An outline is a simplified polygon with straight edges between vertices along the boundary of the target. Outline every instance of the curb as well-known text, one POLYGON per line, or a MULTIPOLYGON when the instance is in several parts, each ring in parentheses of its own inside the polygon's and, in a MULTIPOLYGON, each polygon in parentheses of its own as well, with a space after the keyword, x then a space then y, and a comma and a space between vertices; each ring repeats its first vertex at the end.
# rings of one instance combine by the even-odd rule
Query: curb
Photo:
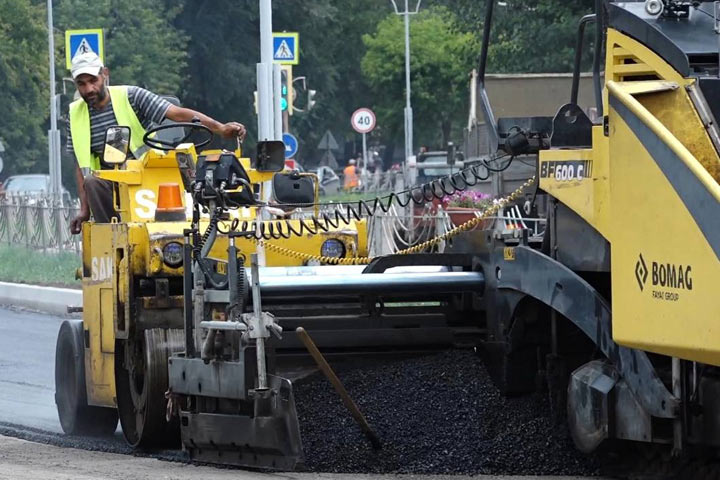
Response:
POLYGON ((58 315, 64 315, 68 313, 68 306, 77 307, 82 307, 83 303, 82 290, 68 289, 62 288, 0 282, 0 304, 19 306, 31 309, 58 315))

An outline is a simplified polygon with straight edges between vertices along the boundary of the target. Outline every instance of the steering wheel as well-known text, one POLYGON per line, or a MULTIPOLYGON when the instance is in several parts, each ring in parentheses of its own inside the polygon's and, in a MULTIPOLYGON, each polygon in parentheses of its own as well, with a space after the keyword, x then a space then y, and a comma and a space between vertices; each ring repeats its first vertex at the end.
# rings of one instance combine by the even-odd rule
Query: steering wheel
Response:
POLYGON ((186 142, 189 138, 194 130, 205 131, 208 137, 195 144, 196 149, 208 144, 213 140, 214 136, 213 132, 207 127, 201 123, 187 122, 179 122, 160 125, 149 130, 145 134, 143 138, 144 144, 151 148, 166 151, 174 150, 179 145, 186 142), (188 129, 185 134, 181 139, 173 141, 167 141, 157 138, 151 138, 152 135, 165 130, 173 129, 179 127, 188 129))

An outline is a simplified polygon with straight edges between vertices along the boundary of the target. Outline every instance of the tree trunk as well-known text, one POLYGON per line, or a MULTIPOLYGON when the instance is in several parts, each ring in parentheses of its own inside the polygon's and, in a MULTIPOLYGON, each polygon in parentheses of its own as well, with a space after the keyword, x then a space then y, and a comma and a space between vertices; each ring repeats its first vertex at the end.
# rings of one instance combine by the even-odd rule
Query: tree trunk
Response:
POLYGON ((383 153, 382 164, 383 170, 387 170, 393 163, 393 159, 395 148, 395 141, 394 137, 386 141, 386 147, 383 153))
POLYGON ((388 130, 389 134, 384 140, 386 147, 383 153, 382 162, 383 170, 386 170, 392 166, 394 162, 394 155, 395 149, 397 145, 397 139, 401 129, 397 124, 388 130))
POLYGON ((444 119, 441 124, 443 143, 440 149, 445 149, 450 139, 451 132, 452 128, 452 121, 449 119, 444 119))

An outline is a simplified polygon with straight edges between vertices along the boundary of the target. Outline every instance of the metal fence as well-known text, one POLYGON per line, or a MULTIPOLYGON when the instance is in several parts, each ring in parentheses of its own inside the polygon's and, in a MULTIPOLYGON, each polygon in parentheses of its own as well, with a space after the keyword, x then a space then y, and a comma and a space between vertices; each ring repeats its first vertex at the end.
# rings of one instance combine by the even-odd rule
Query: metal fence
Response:
MULTIPOLYGON (((414 247, 436 236, 444 233, 452 227, 449 217, 442 211, 432 212, 429 208, 421 213, 408 214, 406 209, 393 206, 386 213, 380 212, 368 219, 368 244, 371 256, 386 255, 414 247)), ((444 245, 435 245, 424 249, 425 252, 436 251, 442 251, 444 245)))
MULTIPOLYGON (((459 224, 455 223, 449 213, 441 208, 435 210, 428 206, 423 211, 410 215, 403 213, 406 209, 393 207, 385 213, 378 213, 368 218, 368 243, 371 256, 385 255, 395 253, 424 243, 456 228, 459 224)), ((529 218, 523 215, 520 207, 516 205, 504 209, 502 214, 487 217, 485 222, 476 228, 481 229, 491 228, 495 233, 507 239, 511 242, 518 241, 520 232, 526 229, 531 240, 541 240, 545 230, 546 218, 529 218)), ((428 253, 432 252, 441 253, 445 251, 447 245, 445 241, 437 241, 423 247, 422 251, 428 253)), ((473 214, 478 217, 482 212, 478 211, 473 214)))
MULTIPOLYGON (((382 172, 378 170, 374 172, 363 170, 358 173, 358 186, 350 188, 349 192, 354 193, 371 193, 380 195, 403 189, 405 184, 402 171, 396 170, 390 170, 382 172)), ((341 175, 336 178, 337 185, 334 189, 330 190, 326 188, 324 190, 328 193, 336 193, 344 191, 344 177, 341 175)), ((323 183, 321 178, 321 184, 323 183)))
MULTIPOLYGON (((0 198, 0 244, 19 245, 34 249, 61 251, 81 253, 81 236, 70 234, 69 226, 71 221, 79 212, 78 202, 64 203, 50 197, 17 195, 0 198)), ((441 208, 433 209, 428 203, 422 211, 408 207, 404 208, 394 205, 386 212, 377 211, 371 216, 362 215, 368 219, 368 245, 371 256, 391 254, 420 244, 432 238, 443 234, 456 226, 446 211, 441 208)), ((505 210, 503 215, 491 217, 497 230, 505 233, 522 228, 529 229, 531 237, 541 235, 545 225, 545 220, 524 218, 520 208, 516 206, 505 210)), ((332 211, 337 208, 345 215, 345 210, 341 204, 323 207, 324 213, 332 215, 332 211)), ((443 241, 424 249, 427 251, 443 252, 445 245, 443 241)), ((310 212, 305 212, 299 216, 307 216, 310 212)))
POLYGON ((23 246, 34 249, 77 252, 81 253, 81 240, 80 235, 71 235, 70 230, 70 222, 79 212, 79 205, 75 202, 63 202, 54 197, 38 195, 5 195, 0 201, 0 244, 7 244, 23 246))
POLYGON ((365 193, 370 192, 380 194, 400 190, 404 184, 404 179, 399 178, 404 174, 400 171, 389 171, 381 172, 378 170, 372 173, 368 172, 367 173, 363 172, 360 176, 361 182, 358 190, 365 193))

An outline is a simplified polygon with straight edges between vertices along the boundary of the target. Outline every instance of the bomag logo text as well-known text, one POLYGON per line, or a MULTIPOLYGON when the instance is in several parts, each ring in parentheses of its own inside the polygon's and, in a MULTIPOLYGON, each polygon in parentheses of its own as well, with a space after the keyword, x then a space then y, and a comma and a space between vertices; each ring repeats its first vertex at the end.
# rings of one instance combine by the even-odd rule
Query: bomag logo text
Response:
POLYGON ((667 263, 652 262, 651 279, 653 286, 665 287, 677 289, 692 290, 693 285, 692 278, 692 267, 689 265, 684 266, 667 263))
POLYGON ((644 291, 648 280, 652 288, 651 295, 653 299, 669 301, 679 301, 681 291, 693 291, 693 273, 692 266, 667 262, 651 261, 649 270, 642 254, 640 254, 635 267, 635 276, 641 291, 644 291))

